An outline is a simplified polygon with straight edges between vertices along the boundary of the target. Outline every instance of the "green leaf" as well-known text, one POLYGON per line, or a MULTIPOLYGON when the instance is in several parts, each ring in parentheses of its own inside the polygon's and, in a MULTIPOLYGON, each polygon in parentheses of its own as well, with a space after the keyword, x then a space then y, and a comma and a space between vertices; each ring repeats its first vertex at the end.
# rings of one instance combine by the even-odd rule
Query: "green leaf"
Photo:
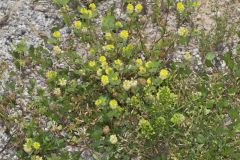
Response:
POLYGON ((63 5, 61 6, 68 5, 66 4, 70 1, 68 0, 53 0, 54 3, 59 5, 63 5))
POLYGON ((231 56, 232 56, 232 53, 230 52, 228 52, 224 54, 224 60, 229 68, 229 69, 233 70, 234 68, 234 64, 235 66, 234 61, 231 56))
POLYGON ((115 17, 111 15, 106 15, 108 16, 104 16, 102 19, 102 21, 101 26, 102 24, 101 28, 102 26, 102 31, 104 31, 105 32, 113 29, 115 25, 115 17))
POLYGON ((210 52, 208 54, 207 52, 206 59, 207 60, 212 61, 215 57, 214 53, 210 52))

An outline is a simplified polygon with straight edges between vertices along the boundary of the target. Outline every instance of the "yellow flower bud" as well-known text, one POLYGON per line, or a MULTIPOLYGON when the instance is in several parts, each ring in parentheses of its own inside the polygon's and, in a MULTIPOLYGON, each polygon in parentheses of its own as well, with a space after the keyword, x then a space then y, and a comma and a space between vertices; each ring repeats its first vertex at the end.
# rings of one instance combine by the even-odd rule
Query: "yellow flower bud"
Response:
POLYGON ((58 38, 62 37, 61 36, 61 33, 59 31, 55 31, 53 34, 53 37, 58 38))
POLYGON ((166 69, 161 69, 160 74, 159 72, 160 78, 160 79, 164 80, 165 79, 169 76, 168 70, 166 69))
POLYGON ((111 109, 116 109, 118 106, 118 102, 114 99, 110 101, 109 104, 111 109))
POLYGON ((132 4, 128 4, 127 7, 127 13, 131 14, 131 12, 132 14, 134 10, 134 6, 132 4))
POLYGON ((138 13, 140 13, 142 11, 143 7, 139 2, 135 7, 135 11, 138 13))
POLYGON ((103 86, 107 85, 108 83, 109 85, 109 79, 107 75, 102 75, 101 80, 103 86))
POLYGON ((127 30, 122 30, 119 35, 120 35, 121 38, 126 40, 127 39, 129 35, 127 30))

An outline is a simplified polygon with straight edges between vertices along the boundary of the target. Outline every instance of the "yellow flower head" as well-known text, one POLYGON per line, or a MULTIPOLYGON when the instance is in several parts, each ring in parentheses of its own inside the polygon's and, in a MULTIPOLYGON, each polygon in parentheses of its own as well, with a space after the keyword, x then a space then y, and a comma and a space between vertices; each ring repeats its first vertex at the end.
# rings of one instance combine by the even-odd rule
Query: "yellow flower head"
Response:
POLYGON ((105 33, 105 37, 107 40, 111 40, 112 38, 112 34, 110 32, 106 32, 108 33, 105 33))
POLYGON ((135 11, 138 13, 140 13, 142 11, 143 7, 139 2, 135 7, 135 11))
POLYGON ((81 28, 82 24, 81 21, 74 21, 74 27, 79 28, 81 28))
POLYGON ((102 69, 98 69, 97 71, 97 75, 100 76, 102 75, 102 69))
POLYGON ((113 81, 117 81, 118 79, 118 75, 114 74, 116 75, 111 76, 111 80, 113 81))
POLYGON ((85 8, 81 8, 80 11, 80 13, 84 15, 88 15, 88 17, 92 17, 92 10, 89 10, 85 8))
POLYGON ((92 10, 87 10, 87 15, 90 17, 92 17, 92 10))
POLYGON ((101 65, 103 69, 106 69, 108 67, 108 63, 105 61, 100 63, 102 64, 101 65))
POLYGON ((116 27, 119 28, 123 27, 122 23, 119 21, 118 20, 115 24, 116 27))
POLYGON ((181 36, 185 37, 188 36, 189 32, 189 30, 185 27, 180 27, 178 30, 178 35, 181 36))
POLYGON ((111 135, 109 140, 111 144, 116 144, 118 141, 117 136, 115 135, 111 135))
POLYGON ((99 59, 100 62, 103 63, 101 62, 106 62, 106 57, 104 56, 100 56, 99 59))
POLYGON ((118 106, 118 102, 114 99, 112 100, 110 100, 109 104, 111 109, 116 109, 118 106))
POLYGON ((139 68, 139 72, 142 74, 146 72, 146 68, 144 66, 140 66, 139 68))
POLYGON ((128 4, 127 7, 127 13, 131 14, 131 12, 132 14, 134 10, 134 6, 132 4, 128 4))
POLYGON ((123 39, 127 39, 129 35, 127 30, 122 30, 119 35, 121 35, 119 36, 123 39))
POLYGON ((55 71, 48 71, 46 74, 47 79, 53 79, 57 77, 57 72, 55 71))
POLYGON ((31 145, 30 145, 26 143, 23 145, 23 150, 27 153, 28 153, 32 152, 32 148, 31 145))
POLYGON ((136 59, 136 61, 135 61, 138 66, 141 66, 143 63, 142 59, 136 59))
POLYGON ((149 78, 148 77, 147 82, 148 85, 152 84, 152 82, 151 78, 149 78))
POLYGON ((119 59, 118 59, 114 61, 114 64, 120 66, 122 66, 122 61, 119 59))
POLYGON ((123 82, 123 86, 124 90, 128 91, 132 86, 132 84, 130 80, 126 80, 123 82))
POLYGON ((81 14, 87 14, 88 12, 89 11, 85 8, 81 8, 80 11, 81 14))
POLYGON ((102 85, 104 86, 108 84, 109 84, 109 79, 107 75, 102 75, 101 78, 102 85))
POLYGON ((34 142, 33 144, 33 148, 37 150, 40 148, 40 143, 38 142, 34 142))
POLYGON ((111 67, 107 67, 105 70, 106 74, 108 75, 112 73, 113 73, 113 69, 111 67))
POLYGON ((53 94, 57 96, 61 95, 61 89, 60 88, 56 88, 53 90, 53 94))
POLYGON ((55 31, 53 34, 53 37, 58 38, 62 37, 61 36, 61 33, 59 31, 55 31))
POLYGON ((94 3, 90 3, 92 4, 89 4, 89 8, 92 10, 95 10, 96 9, 96 5, 94 3))
POLYGON ((184 55, 184 59, 188 61, 192 58, 191 53, 189 52, 185 52, 184 55))
POLYGON ((58 46, 54 46, 53 49, 53 53, 58 54, 62 52, 61 48, 58 46))
POLYGON ((101 98, 100 98, 96 100, 95 103, 96 106, 100 106, 103 102, 101 98))
POLYGON ((159 74, 160 78, 160 79, 164 80, 165 79, 169 76, 169 73, 167 69, 161 69, 159 74))
POLYGON ((96 62, 94 61, 89 61, 89 63, 88 63, 90 67, 94 67, 96 64, 96 62))
POLYGON ((62 78, 58 80, 59 82, 60 87, 61 86, 65 86, 67 82, 68 81, 64 78, 62 78))
POLYGON ((183 12, 185 8, 183 2, 178 2, 177 5, 177 11, 179 12, 183 12))

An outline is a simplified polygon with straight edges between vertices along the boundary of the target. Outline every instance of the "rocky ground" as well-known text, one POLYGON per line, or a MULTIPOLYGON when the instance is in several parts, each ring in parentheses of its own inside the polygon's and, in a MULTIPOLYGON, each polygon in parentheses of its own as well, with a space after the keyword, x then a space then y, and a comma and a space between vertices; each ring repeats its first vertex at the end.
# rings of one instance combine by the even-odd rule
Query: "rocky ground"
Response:
MULTIPOLYGON (((0 73, 0 95, 4 94, 4 86, 7 81, 14 81, 22 83, 22 85, 26 85, 34 74, 28 77, 24 80, 18 78, 18 76, 15 76, 15 79, 9 79, 10 72, 16 70, 13 63, 13 59, 9 51, 13 48, 13 45, 19 42, 24 39, 28 45, 34 45, 43 43, 43 36, 50 36, 50 29, 60 23, 60 19, 58 16, 56 7, 52 5, 46 0, 40 0, 36 1, 32 0, 1 0, 0 3, 0 66, 1 64, 0 73)), ((222 1, 221 0, 219 4, 220 8, 218 11, 214 6, 217 2, 216 0, 202 0, 202 6, 200 10, 194 15, 195 19, 195 23, 207 31, 208 31, 215 25, 213 19, 215 14, 222 14, 226 11, 232 11, 230 16, 232 21, 239 22, 239 18, 240 8, 239 2, 235 2, 230 0, 222 1)), ((0 119, 0 160, 12 160, 17 159, 13 148, 7 146, 7 150, 5 147, 11 137, 6 133, 6 129, 0 119)), ((201 60, 197 46, 192 45, 189 49, 196 61, 196 66, 201 65, 201 60)), ((99 7, 101 11, 106 10, 108 6, 113 4, 116 0, 101 2, 103 4, 99 7)), ((173 17, 169 17, 169 24, 174 26, 175 22, 173 17)), ((180 60, 184 54, 180 51, 175 55, 181 55, 176 57, 176 59, 180 60)), ((17 109, 12 111, 21 114, 21 109, 16 106, 17 109)), ((89 152, 83 152, 83 157, 89 157, 89 152)), ((38 80, 38 84, 42 85, 43 81, 40 77, 38 80)), ((117 9, 115 14, 120 14, 121 10, 117 9)), ((151 25, 148 27, 150 28, 147 32, 152 32, 151 25)), ((225 66, 225 64, 221 64, 221 68, 225 66)), ((235 39, 232 41, 236 42, 239 40, 235 39)), ((118 15, 123 17, 124 19, 124 15, 118 15)), ((29 95, 25 94, 26 98, 29 95)))
MULTIPOLYGON (((15 79, 9 79, 10 72, 16 70, 13 63, 13 59, 9 51, 13 48, 13 45, 19 42, 24 39, 28 45, 32 45, 39 44, 43 42, 42 35, 50 35, 50 29, 59 22, 56 8, 47 1, 38 1, 34 2, 33 0, 1 0, 0 3, 0 59, 1 67, 0 72, 1 72, 0 81, 0 96, 4 93, 5 82, 9 81, 20 81, 16 75, 15 79), (6 66, 5 69, 1 66, 6 66)), ((8 141, 10 137, 5 133, 5 128, 0 120, 0 160, 12 160, 17 159, 13 149, 9 148, 9 147, 3 151, 4 148, 8 141)), ((21 112, 18 108, 16 111, 21 112)))

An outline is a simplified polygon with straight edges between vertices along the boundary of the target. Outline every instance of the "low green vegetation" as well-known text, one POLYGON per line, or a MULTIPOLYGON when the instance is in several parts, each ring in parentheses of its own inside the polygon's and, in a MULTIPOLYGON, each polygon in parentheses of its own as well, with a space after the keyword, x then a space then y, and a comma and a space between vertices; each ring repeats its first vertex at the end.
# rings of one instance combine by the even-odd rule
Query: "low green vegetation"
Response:
MULTIPOLYGON (((219 57, 216 53, 216 45, 227 43, 228 38, 239 33, 234 23, 227 27, 227 18, 216 18, 217 27, 207 33, 196 26, 191 25, 191 14, 198 11, 201 4, 195 1, 177 2, 169 0, 163 1, 153 0, 147 7, 142 2, 127 0, 123 2, 124 13, 128 17, 124 20, 117 18, 110 9, 101 17, 101 25, 95 22, 99 18, 98 3, 86 3, 86 6, 79 6, 77 1, 71 3, 77 4, 72 8, 68 6, 69 2, 65 0, 53 0, 59 7, 65 23, 73 32, 63 39, 60 28, 53 28, 52 36, 46 42, 55 46, 50 51, 42 46, 27 46, 22 42, 18 44, 13 52, 14 61, 23 78, 25 68, 34 68, 39 65, 38 74, 46 79, 47 88, 36 87, 36 79, 32 79, 29 85, 28 92, 31 97, 27 105, 27 111, 23 115, 30 114, 29 119, 22 116, 5 118, 7 123, 16 122, 19 129, 11 143, 15 145, 20 159, 42 160, 76 160, 80 159, 80 151, 70 152, 66 150, 66 146, 90 148, 95 159, 108 160, 125 160, 137 158, 145 160, 184 159, 215 160, 226 159, 238 160, 240 156, 240 143, 239 139, 240 125, 239 113, 240 109, 240 45, 237 46, 237 55, 233 55, 231 49, 219 57), (203 64, 196 70, 192 68, 198 64, 192 63, 194 58, 191 51, 185 50, 182 62, 177 62, 171 58, 179 45, 186 47, 193 41, 197 41, 203 64), (165 19, 169 11, 177 17, 178 24, 175 31, 169 30, 165 19), (149 35, 145 30, 148 23, 157 24, 159 28, 156 32, 156 39, 149 44, 149 35), (218 57, 227 64, 225 69, 220 69, 215 66, 218 57), (146 8, 151 6, 154 12, 151 18, 145 15, 146 8), (213 68, 211 72, 207 71, 209 67, 213 68), (63 67, 56 65, 63 63, 63 67)), ((2 100, 5 108, 12 108, 14 102, 8 97, 3 95, 2 100)), ((15 92, 21 95, 23 88, 9 84, 9 92, 15 92)), ((0 115, 6 117, 6 113, 0 115)))

